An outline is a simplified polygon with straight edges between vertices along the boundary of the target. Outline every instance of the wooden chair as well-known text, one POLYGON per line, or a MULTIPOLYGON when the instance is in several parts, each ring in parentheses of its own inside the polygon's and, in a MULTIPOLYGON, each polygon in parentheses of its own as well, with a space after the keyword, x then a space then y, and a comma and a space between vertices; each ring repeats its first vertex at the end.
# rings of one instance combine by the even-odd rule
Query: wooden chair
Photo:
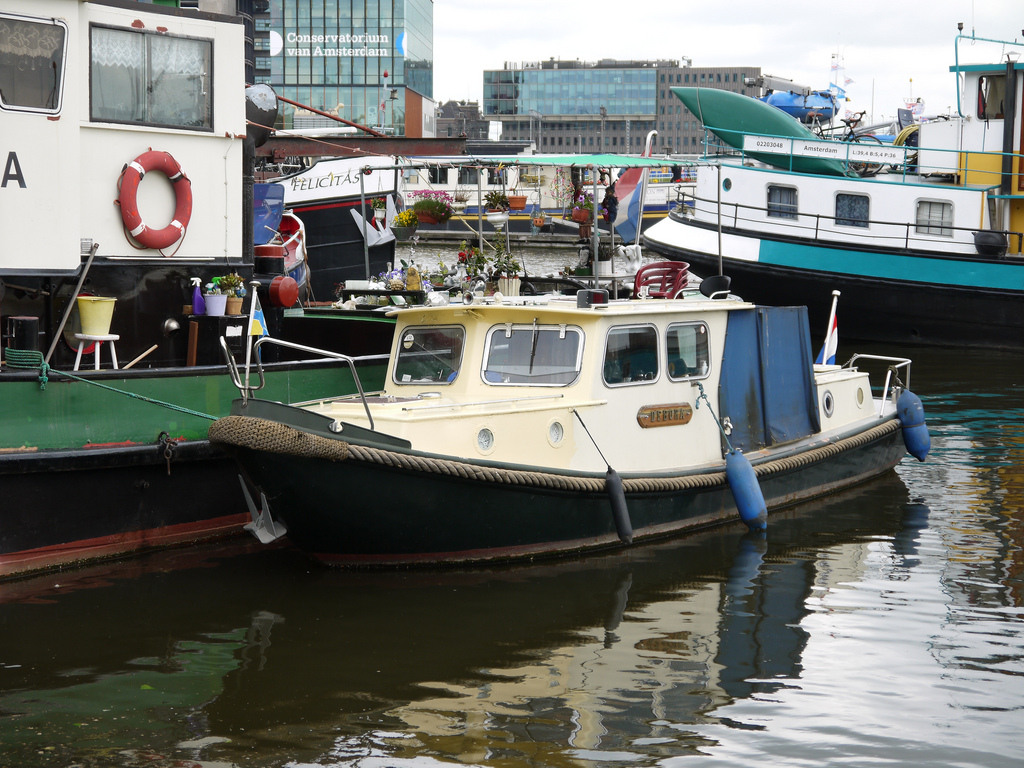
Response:
POLYGON ((637 298, 641 293, 641 288, 646 287, 648 296, 656 298, 674 298, 688 285, 688 263, 676 261, 665 261, 652 263, 645 265, 638 270, 635 277, 633 296, 637 298))

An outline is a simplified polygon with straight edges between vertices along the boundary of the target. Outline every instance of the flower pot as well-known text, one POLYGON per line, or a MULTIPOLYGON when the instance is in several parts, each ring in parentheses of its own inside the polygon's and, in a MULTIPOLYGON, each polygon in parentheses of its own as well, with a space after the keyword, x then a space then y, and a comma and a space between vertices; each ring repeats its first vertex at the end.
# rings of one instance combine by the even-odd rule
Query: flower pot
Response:
POLYGON ((436 224, 440 223, 438 219, 431 214, 425 212, 421 212, 417 211, 417 216, 419 223, 428 224, 436 224))
POLYGON ((116 299, 93 296, 77 296, 77 303, 79 311, 82 334, 103 336, 109 334, 112 317, 116 299))
POLYGON ((590 239, 592 232, 592 225, 588 224, 581 224, 579 227, 579 237, 585 239, 590 239))
POLYGON ((223 294, 205 295, 206 311, 205 315, 212 316, 221 316, 225 315, 226 308, 227 296, 223 294))
POLYGON ((545 226, 545 219, 542 217, 536 217, 532 219, 535 227, 541 227, 545 226))
POLYGON ((490 224, 495 227, 502 227, 508 221, 509 215, 506 211, 489 211, 487 214, 487 219, 490 224))
POLYGON ((242 315, 242 310, 243 298, 231 296, 232 297, 227 297, 225 312, 226 315, 242 315))
POLYGON ((520 296, 521 279, 517 276, 512 277, 502 277, 498 279, 498 291, 505 296, 520 296))
POLYGON ((526 195, 508 195, 509 207, 512 210, 525 210, 526 206, 526 195))
POLYGON ((416 226, 392 226, 392 230, 397 240, 402 241, 406 241, 410 239, 416 231, 416 226))
POLYGON ((578 208, 574 208, 571 213, 571 220, 578 223, 586 222, 591 219, 589 210, 578 208))

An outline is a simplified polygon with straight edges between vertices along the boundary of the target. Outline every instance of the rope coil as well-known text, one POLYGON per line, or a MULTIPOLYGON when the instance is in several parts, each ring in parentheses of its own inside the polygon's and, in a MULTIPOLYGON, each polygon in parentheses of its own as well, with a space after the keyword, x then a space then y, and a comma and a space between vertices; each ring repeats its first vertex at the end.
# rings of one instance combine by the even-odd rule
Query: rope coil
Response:
MULTIPOLYGON (((209 431, 209 441, 266 452, 336 461, 360 461, 414 472, 431 473, 478 481, 575 492, 605 492, 605 476, 577 476, 482 466, 463 461, 412 455, 384 449, 357 445, 301 431, 280 423, 246 416, 228 416, 215 421, 209 431)), ((898 430, 899 422, 893 419, 862 433, 797 455, 760 463, 753 468, 760 478, 811 464, 867 444, 898 430)), ((654 493, 724 486, 727 482, 724 467, 722 471, 662 477, 629 477, 622 480, 626 493, 654 493)))

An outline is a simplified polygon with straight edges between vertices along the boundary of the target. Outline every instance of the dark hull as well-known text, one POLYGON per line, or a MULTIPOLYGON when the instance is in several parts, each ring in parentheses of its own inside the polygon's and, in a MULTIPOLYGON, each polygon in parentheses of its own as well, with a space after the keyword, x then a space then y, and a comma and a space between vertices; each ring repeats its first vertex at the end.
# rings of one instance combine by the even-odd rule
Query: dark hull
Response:
MULTIPOLYGON (((731 291, 748 301, 782 306, 807 305, 812 332, 823 336, 828 322, 834 288, 842 291, 838 306, 840 335, 842 339, 933 345, 965 346, 998 349, 1020 349, 1024 341, 1024 293, 1020 290, 1001 290, 874 278, 805 268, 796 268, 724 257, 722 270, 731 278, 731 291)), ((670 259, 688 262, 695 273, 705 276, 719 274, 719 256, 659 242, 646 241, 646 247, 670 259)))
MULTIPOLYGON (((551 556, 620 545, 608 496, 603 489, 603 475, 599 476, 598 491, 588 493, 509 483, 467 479, 466 475, 409 469, 394 461, 391 466, 352 459, 337 461, 287 455, 235 445, 231 447, 250 482, 266 495, 271 513, 288 528, 288 536, 298 547, 331 565, 397 565, 435 563, 445 564, 551 556)), ((906 451, 898 428, 835 455, 762 477, 759 482, 770 510, 856 484, 894 467, 906 451)), ((631 493, 627 476, 626 500, 636 540, 739 521, 732 494, 722 475, 715 482, 682 491, 631 493)))
POLYGON ((184 442, 174 447, 174 459, 168 464, 161 445, 52 452, 43 455, 2 457, 0 475, 7 501, 0 516, 4 533, 0 538, 0 578, 186 543, 239 534, 248 518, 230 458, 204 440, 184 442))
MULTIPOLYGON (((5 372, 0 386, 6 414, 0 432, 0 476, 5 502, 0 508, 0 578, 217 537, 240 534, 248 516, 232 459, 206 439, 211 417, 226 415, 237 393, 224 366, 121 372, 108 370, 77 374, 86 381, 70 380, 59 371, 51 370, 44 390, 35 372, 5 372), (167 402, 188 411, 161 406, 167 402)), ((305 362, 268 366, 266 396, 294 402, 353 387, 349 373, 335 364, 305 362)), ((361 377, 368 388, 380 387, 383 363, 361 368, 361 377)))

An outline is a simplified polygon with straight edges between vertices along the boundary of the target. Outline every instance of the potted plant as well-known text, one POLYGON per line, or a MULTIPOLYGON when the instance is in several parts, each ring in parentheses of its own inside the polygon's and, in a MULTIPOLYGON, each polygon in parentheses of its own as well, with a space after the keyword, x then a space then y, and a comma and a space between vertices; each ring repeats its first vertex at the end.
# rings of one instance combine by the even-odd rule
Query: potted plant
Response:
POLYGON ((453 196, 452 206, 455 211, 460 212, 466 208, 469 198, 469 194, 463 187, 456 187, 453 196))
POLYGON ((507 211, 509 208, 509 198, 502 190, 492 190, 487 192, 484 198, 486 208, 490 211, 507 211))
POLYGON ((518 296, 520 292, 521 281, 519 274, 522 268, 519 262, 509 253, 505 249, 504 245, 500 243, 496 246, 492 262, 493 276, 497 283, 497 290, 505 296, 518 296))
POLYGON ((223 316, 226 312, 226 307, 227 295, 223 293, 219 285, 219 278, 206 284, 204 290, 205 310, 205 314, 209 316, 223 316))
POLYGON ((225 314, 230 315, 238 315, 242 314, 242 307, 243 299, 246 294, 243 278, 235 272, 221 277, 217 281, 221 292, 226 298, 225 314))
POLYGON ((418 218, 416 212, 410 208, 406 208, 397 214, 394 219, 392 226, 392 230, 397 240, 409 240, 415 232, 418 224, 418 218))
POLYGON ((483 275, 487 268, 488 264, 488 260, 476 246, 469 245, 466 241, 462 241, 458 255, 458 266, 465 270, 466 276, 470 278, 474 278, 483 275))
POLYGON ((372 212, 375 218, 379 218, 383 219, 386 217, 387 201, 386 197, 376 197, 370 200, 372 212))
POLYGON ((525 210, 526 206, 526 195, 522 195, 518 194, 518 175, 514 184, 508 197, 508 206, 510 210, 525 210))
POLYGON ((439 224, 447 222, 453 213, 451 196, 447 192, 441 191, 424 191, 419 193, 412 207, 419 223, 430 224, 439 224))
POLYGON ((583 223, 592 221, 593 211, 593 203, 592 198, 585 192, 579 195, 575 201, 571 216, 572 220, 578 223, 583 223))

